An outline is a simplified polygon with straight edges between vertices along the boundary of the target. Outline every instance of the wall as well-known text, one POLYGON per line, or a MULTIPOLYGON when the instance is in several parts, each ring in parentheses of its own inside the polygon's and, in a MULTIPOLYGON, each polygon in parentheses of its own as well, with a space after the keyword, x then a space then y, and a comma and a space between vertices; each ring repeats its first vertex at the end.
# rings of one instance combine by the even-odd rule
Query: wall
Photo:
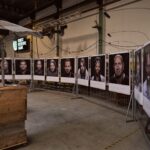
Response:
POLYGON ((92 28, 95 24, 95 20, 99 19, 97 15, 95 15, 93 16, 79 20, 75 22, 69 23, 64 35, 62 38, 62 56, 71 56, 92 55, 97 53, 98 49, 98 42, 97 44, 98 38, 98 33, 97 29, 93 28, 92 28))
MULTIPOLYGON (((145 43, 150 40, 150 29, 149 31, 150 23, 149 19, 150 7, 150 1, 148 0, 143 0, 139 2, 138 2, 115 9, 110 10, 112 9, 111 8, 118 6, 116 5, 112 5, 106 8, 107 11, 111 17, 112 18, 108 19, 106 17, 105 39, 104 43, 105 45, 105 49, 106 53, 125 50, 130 50, 138 48, 138 47, 143 45, 145 43), (108 33, 110 33, 111 37, 107 36, 108 33)), ((123 2, 130 2, 134 0, 132 0, 127 0, 123 2)), ((118 3, 121 4, 121 3, 122 2, 118 3)))
MULTIPOLYGON (((150 0, 145 0, 121 7, 114 9, 116 6, 133 1, 134 0, 127 0, 125 1, 121 1, 117 3, 105 8, 111 17, 109 20, 106 16, 105 19, 105 26, 104 31, 105 35, 103 40, 104 48, 105 53, 127 50, 133 50, 137 48, 147 42, 150 38, 150 29, 149 31, 150 23, 149 19, 150 5, 150 0), (108 32, 112 37, 107 36, 108 32)), ((65 31, 65 33, 61 40, 60 47, 61 50, 60 55, 63 57, 76 56, 87 55, 85 56, 93 55, 97 54, 98 50, 98 43, 96 43, 98 39, 98 34, 97 29, 91 27, 95 25, 95 20, 98 20, 98 14, 74 22, 68 23, 68 27, 65 31)), ((33 55, 35 58, 40 57, 46 58, 51 57, 56 57, 56 37, 49 39, 48 37, 44 37, 44 39, 39 39, 33 38, 33 55), (38 44, 38 49, 36 48, 38 44)), ((12 35, 6 38, 6 48, 8 57, 13 57, 12 43, 13 37, 12 35)), ((15 54, 16 57, 30 57, 30 53, 24 53, 22 54, 15 54)))
MULTIPOLYGON (((97 29, 93 28, 92 28, 95 24, 95 20, 98 20, 98 14, 79 20, 67 24, 67 29, 65 29, 65 33, 63 37, 62 35, 60 38, 60 56, 65 57, 73 56, 86 55, 92 55, 97 53, 98 49, 98 42, 97 44, 98 38, 98 33, 97 29)), ((43 39, 38 39, 40 38, 33 37, 33 57, 36 58, 41 58, 56 57, 56 47, 57 37, 55 33, 55 36, 51 39, 45 36, 43 39)), ((14 36, 12 33, 10 36, 6 38, 5 43, 6 41, 6 46, 7 56, 10 57, 14 57, 12 56, 23 58, 23 57, 27 58, 28 56, 30 59, 31 55, 30 53, 15 53, 14 55, 12 44, 13 38, 14 40, 14 36)), ((96 13, 95 10, 94 13, 96 13)))

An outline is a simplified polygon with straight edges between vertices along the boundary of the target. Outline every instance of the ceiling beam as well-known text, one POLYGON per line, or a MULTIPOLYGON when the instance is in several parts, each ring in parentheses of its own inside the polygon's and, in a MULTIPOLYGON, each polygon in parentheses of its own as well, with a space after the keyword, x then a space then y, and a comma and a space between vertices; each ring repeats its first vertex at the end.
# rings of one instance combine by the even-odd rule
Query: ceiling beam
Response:
POLYGON ((9 11, 11 13, 18 15, 18 14, 23 15, 24 15, 25 12, 26 11, 17 7, 12 6, 10 5, 4 4, 0 2, 0 9, 7 12, 9 11))
MULTIPOLYGON (((61 14, 72 11, 73 10, 77 9, 84 6, 88 5, 94 2, 93 0, 86 0, 84 1, 72 6, 65 9, 60 10, 59 14, 60 13, 61 14)), ((54 17, 54 20, 56 15, 57 15, 57 12, 53 14, 45 17, 41 19, 35 21, 38 22, 43 21, 47 19, 52 18, 53 19, 54 17)))
MULTIPOLYGON (((100 7, 104 7, 111 4, 121 1, 122 0, 112 0, 105 2, 105 0, 104 1, 103 3, 103 0, 85 0, 77 4, 72 6, 65 9, 60 9, 59 14, 60 14, 72 11, 73 10, 77 9, 84 6, 94 3, 94 2, 98 4, 97 7, 96 7, 93 9, 99 8, 100 3, 102 6, 100 7)), ((42 18, 35 21, 35 23, 44 21, 51 18, 54 19, 56 19, 56 16, 58 20, 58 12, 56 12, 52 14, 42 18)), ((56 5, 56 1, 54 4, 56 5)), ((59 7, 61 6, 56 6, 59 7)), ((61 3, 60 1, 59 3, 61 3)))
POLYGON ((31 11, 28 12, 22 17, 19 19, 21 20, 28 17, 32 16, 33 14, 36 15, 36 13, 47 8, 51 6, 55 3, 55 0, 51 0, 50 2, 42 6, 38 6, 37 4, 37 8, 35 8, 31 11))

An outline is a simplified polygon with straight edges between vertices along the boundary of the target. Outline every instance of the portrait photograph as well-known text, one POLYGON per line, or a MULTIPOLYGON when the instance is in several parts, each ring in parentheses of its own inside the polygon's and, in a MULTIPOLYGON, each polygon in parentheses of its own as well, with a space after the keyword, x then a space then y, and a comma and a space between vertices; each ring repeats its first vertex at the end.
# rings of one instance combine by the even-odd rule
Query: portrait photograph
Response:
POLYGON ((109 83, 120 84, 125 85, 129 85, 129 53, 117 53, 119 54, 115 54, 109 55, 109 83))
POLYGON ((109 55, 109 91, 110 91, 123 94, 128 95, 132 94, 131 93, 130 88, 130 79, 129 81, 130 77, 129 68, 130 63, 129 62, 130 60, 130 56, 129 52, 120 52, 122 53, 117 53, 113 54, 115 53, 109 55))
POLYGON ((29 59, 16 59, 15 62, 15 71, 16 75, 30 75, 31 73, 31 60, 29 59))
POLYGON ((82 58, 78 58, 78 79, 81 79, 88 80, 89 76, 88 69, 88 57, 80 57, 82 58))
POLYGON ((91 76, 90 83, 90 87, 104 90, 106 89, 106 84, 105 69, 105 55, 99 55, 97 56, 92 56, 91 59, 90 63, 91 69, 91 76))
POLYGON ((91 80, 94 81, 105 82, 105 55, 101 56, 95 56, 91 57, 91 80))
POLYGON ((141 58, 142 52, 142 48, 139 48, 139 49, 135 51, 135 59, 134 74, 134 98, 138 101, 140 105, 143 105, 143 101, 142 90, 142 67, 143 69, 142 62, 142 56, 141 58))
POLYGON ((141 72, 142 74, 141 69, 141 50, 139 50, 135 52, 135 86, 141 93, 142 89, 142 79, 141 76, 142 76, 141 72))
MULTIPOLYGON (((4 67, 3 65, 4 69, 3 67, 4 71, 4 74, 7 75, 12 75, 12 59, 7 59, 7 57, 4 61, 4 67)), ((0 74, 2 74, 2 59, 0 59, 0 74)))
POLYGON ((61 77, 74 78, 74 72, 75 66, 74 68, 75 63, 75 59, 73 58, 63 58, 65 59, 61 59, 61 77))
POLYGON ((149 43, 145 45, 143 49, 143 108, 149 117, 150 117, 150 43, 149 43))
POLYGON ((145 47, 144 46, 143 57, 144 57, 143 60, 143 94, 149 101, 150 99, 150 44, 148 45, 145 47))
POLYGON ((39 76, 44 76, 44 68, 45 70, 44 63, 44 59, 35 59, 34 62, 34 75, 39 76))
POLYGON ((47 59, 46 64, 47 62, 47 69, 46 67, 47 76, 58 77, 58 59, 47 59))

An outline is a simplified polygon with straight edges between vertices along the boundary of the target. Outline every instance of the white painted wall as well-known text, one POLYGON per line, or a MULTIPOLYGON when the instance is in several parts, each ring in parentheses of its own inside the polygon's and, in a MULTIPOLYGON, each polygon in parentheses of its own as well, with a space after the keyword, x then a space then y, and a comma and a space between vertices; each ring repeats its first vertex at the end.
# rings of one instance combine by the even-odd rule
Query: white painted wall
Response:
MULTIPOLYGON (((142 1, 129 5, 108 11, 108 12, 111 17, 112 18, 108 19, 106 17, 106 21, 105 34, 106 32, 105 39, 105 52, 107 53, 112 52, 126 50, 135 49, 139 46, 137 45, 142 45, 148 41, 150 40, 150 1, 148 0, 142 0, 142 1), (108 38, 107 33, 109 33, 113 36, 108 38), (111 45, 107 43, 111 43, 113 45, 111 45)), ((113 5, 106 8, 106 10, 108 10, 113 7, 114 7, 119 4, 115 4, 117 5, 113 5)), ((125 3, 130 2, 134 0, 125 0, 127 1, 123 1, 122 3, 127 2, 125 3)))
POLYGON ((77 56, 84 55, 88 56, 94 54, 96 54, 98 50, 97 47, 98 36, 98 32, 97 29, 93 28, 92 28, 95 24, 95 20, 99 19, 97 15, 95 15, 93 16, 79 20, 75 22, 70 23, 69 22, 68 27, 65 31, 65 34, 62 39, 62 56, 77 56))

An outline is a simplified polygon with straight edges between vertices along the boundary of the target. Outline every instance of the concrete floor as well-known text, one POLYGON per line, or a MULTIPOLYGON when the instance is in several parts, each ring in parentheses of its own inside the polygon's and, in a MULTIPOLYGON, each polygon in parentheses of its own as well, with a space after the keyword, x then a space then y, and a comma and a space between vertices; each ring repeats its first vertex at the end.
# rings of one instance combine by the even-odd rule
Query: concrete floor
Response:
POLYGON ((149 150, 150 146, 146 141, 144 136, 137 122, 127 123, 125 121, 125 116, 117 112, 102 106, 90 102, 85 99, 80 97, 76 98, 71 94, 51 91, 47 92, 48 91, 42 92, 33 92, 28 94, 28 113, 27 117, 26 126, 29 142, 26 146, 18 148, 20 150, 149 150))

